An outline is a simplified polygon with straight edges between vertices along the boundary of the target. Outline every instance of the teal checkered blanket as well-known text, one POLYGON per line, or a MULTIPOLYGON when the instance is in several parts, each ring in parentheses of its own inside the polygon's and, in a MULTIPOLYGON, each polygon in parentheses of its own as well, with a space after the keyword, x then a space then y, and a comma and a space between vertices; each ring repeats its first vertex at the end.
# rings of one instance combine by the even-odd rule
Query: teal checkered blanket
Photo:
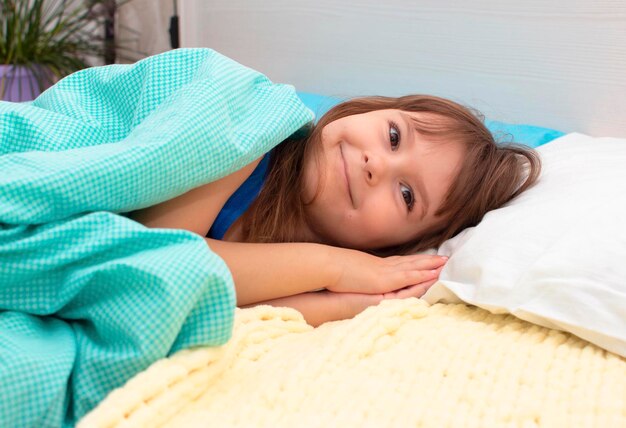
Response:
POLYGON ((224 262, 208 248, 203 238, 185 230, 148 229, 121 214, 158 203, 229 174, 262 155, 312 119, 312 113, 299 101, 292 86, 273 84, 266 77, 208 49, 182 49, 151 57, 132 65, 116 65, 82 70, 60 81, 30 104, 0 102, 0 426, 71 426, 109 392, 158 359, 185 347, 222 345, 230 338, 235 302, 232 278, 224 262))

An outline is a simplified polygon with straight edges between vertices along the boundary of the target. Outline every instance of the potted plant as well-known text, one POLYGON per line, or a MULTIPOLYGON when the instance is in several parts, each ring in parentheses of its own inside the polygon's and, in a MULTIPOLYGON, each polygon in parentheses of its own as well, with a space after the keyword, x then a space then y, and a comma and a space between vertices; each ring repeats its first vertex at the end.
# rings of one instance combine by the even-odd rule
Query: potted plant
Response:
POLYGON ((32 100, 56 80, 75 71, 88 67, 90 58, 103 58, 106 51, 110 53, 111 39, 111 20, 117 4, 114 0, 0 0, 0 95, 2 100, 15 101, 32 100), (108 28, 105 41, 104 28, 108 28))

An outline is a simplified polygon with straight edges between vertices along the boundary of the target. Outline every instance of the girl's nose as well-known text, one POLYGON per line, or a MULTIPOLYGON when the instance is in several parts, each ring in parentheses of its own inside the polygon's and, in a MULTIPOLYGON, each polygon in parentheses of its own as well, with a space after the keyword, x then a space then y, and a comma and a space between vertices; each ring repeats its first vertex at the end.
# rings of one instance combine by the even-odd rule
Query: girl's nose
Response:
POLYGON ((364 175, 366 180, 368 184, 372 185, 376 185, 381 179, 384 175, 387 168, 386 163, 382 156, 375 154, 371 152, 363 152, 363 165, 364 175))

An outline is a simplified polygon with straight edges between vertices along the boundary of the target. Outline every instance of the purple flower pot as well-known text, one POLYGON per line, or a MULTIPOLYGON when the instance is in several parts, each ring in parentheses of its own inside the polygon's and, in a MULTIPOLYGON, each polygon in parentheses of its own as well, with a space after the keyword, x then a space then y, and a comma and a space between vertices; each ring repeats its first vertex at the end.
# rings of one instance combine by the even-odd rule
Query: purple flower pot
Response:
POLYGON ((34 72, 28 68, 23 66, 5 65, 0 65, 0 93, 2 101, 10 101, 17 102, 34 100, 41 92, 38 77, 43 81, 45 88, 51 86, 52 82, 52 75, 50 71, 44 68, 38 68, 37 76, 34 72))

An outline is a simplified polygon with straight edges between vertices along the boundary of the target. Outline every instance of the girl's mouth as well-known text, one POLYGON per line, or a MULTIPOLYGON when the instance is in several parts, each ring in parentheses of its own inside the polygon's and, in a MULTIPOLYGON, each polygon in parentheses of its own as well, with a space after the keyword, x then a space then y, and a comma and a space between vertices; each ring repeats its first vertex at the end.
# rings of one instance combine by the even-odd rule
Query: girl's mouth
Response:
POLYGON ((343 152, 343 147, 340 143, 339 148, 340 146, 340 151, 343 169, 343 174, 345 178, 346 185, 348 194, 352 205, 355 209, 355 205, 353 196, 351 190, 350 182, 350 178, 347 165, 346 162, 343 152))

